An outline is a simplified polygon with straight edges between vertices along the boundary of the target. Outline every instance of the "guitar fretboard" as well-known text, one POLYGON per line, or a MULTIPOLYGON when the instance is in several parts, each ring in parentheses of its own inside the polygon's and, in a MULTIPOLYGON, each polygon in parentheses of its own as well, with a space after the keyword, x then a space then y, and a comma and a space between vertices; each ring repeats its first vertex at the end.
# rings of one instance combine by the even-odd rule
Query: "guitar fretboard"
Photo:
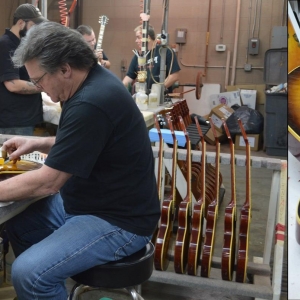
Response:
POLYGON ((102 25, 101 24, 98 38, 97 47, 96 45, 96 50, 100 51, 98 50, 102 49, 102 44, 104 33, 105 27, 106 26, 102 25))

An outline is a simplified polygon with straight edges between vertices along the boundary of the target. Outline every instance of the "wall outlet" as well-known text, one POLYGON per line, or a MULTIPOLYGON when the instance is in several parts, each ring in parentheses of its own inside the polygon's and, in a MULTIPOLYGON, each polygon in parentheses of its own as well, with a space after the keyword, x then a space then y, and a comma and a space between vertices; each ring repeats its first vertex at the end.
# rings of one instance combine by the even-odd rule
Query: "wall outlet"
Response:
POLYGON ((248 72, 252 70, 252 65, 250 64, 245 64, 244 66, 244 70, 248 72))
POLYGON ((225 51, 226 49, 226 45, 222 44, 217 44, 216 47, 216 51, 221 52, 225 51))

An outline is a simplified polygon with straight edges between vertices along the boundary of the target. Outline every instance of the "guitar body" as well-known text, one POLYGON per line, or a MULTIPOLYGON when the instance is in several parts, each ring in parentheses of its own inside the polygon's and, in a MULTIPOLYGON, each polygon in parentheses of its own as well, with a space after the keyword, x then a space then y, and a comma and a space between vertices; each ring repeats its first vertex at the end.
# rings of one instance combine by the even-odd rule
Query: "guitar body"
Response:
POLYGON ((0 181, 2 181, 10 178, 23 173, 28 172, 26 171, 36 170, 42 167, 42 164, 37 162, 29 161, 25 160, 21 160, 15 163, 11 161, 2 165, 0 165, 0 181))
POLYGON ((250 146, 247 136, 242 123, 239 118, 238 121, 246 146, 246 199, 244 204, 241 210, 238 240, 237 262, 236 267, 236 282, 245 283, 247 275, 248 251, 249 253, 248 244, 250 227, 251 215, 251 181, 250 146))
POLYGON ((222 253, 221 269, 222 279, 230 281, 232 280, 232 275, 234 268, 235 261, 236 235, 236 208, 235 204, 231 204, 233 205, 229 205, 225 208, 224 231, 224 237, 222 253))
POLYGON ((188 252, 188 261, 187 272, 189 275, 193 275, 196 276, 200 259, 201 248, 202 242, 203 224, 204 212, 204 201, 200 201, 194 204, 192 219, 191 237, 190 240, 188 252))
POLYGON ((206 219, 207 221, 203 249, 201 267, 201 277, 209 277, 211 268, 211 263, 213 254, 214 246, 215 235, 216 225, 218 210, 218 206, 215 200, 208 207, 206 219))
POLYGON ((185 199, 179 204, 178 215, 178 227, 175 246, 174 253, 174 268, 176 273, 184 274, 187 262, 188 254, 188 250, 190 235, 190 202, 185 199))
POLYGON ((299 67, 294 70, 288 75, 288 124, 297 135, 300 136, 300 82, 300 67, 299 67))
POLYGON ((295 69, 300 66, 300 45, 299 40, 300 42, 300 37, 297 37, 294 27, 299 25, 295 22, 294 26, 292 22, 290 16, 288 19, 288 73, 289 73, 295 69))
POLYGON ((231 137, 230 132, 224 119, 223 121, 223 125, 230 143, 231 163, 231 199, 230 203, 226 206, 225 210, 224 225, 223 246, 222 250, 221 271, 222 279, 225 280, 231 281, 234 268, 235 259, 236 237, 236 200, 235 177, 235 157, 234 144, 231 137))
POLYGON ((173 226, 173 219, 174 215, 173 210, 173 203, 172 197, 171 199, 167 199, 163 201, 161 212, 161 223, 158 232, 156 240, 154 256, 154 265, 156 270, 160 270, 162 271, 166 270, 169 264, 168 254, 169 242, 172 234, 173 226))
MULTIPOLYGON (((163 156, 163 140, 158 121, 155 115, 154 117, 154 121, 159 137, 159 152, 158 159, 157 178, 157 183, 158 197, 161 202, 162 199, 162 176, 163 156)), ((157 227, 154 232, 152 236, 152 243, 155 245, 158 232, 158 227, 157 227)))
POLYGON ((206 227, 204 243, 202 256, 201 269, 201 277, 209 277, 211 268, 211 263, 214 250, 214 245, 216 225, 218 214, 219 199, 220 177, 220 171, 219 173, 220 168, 219 163, 220 165, 220 144, 215 129, 214 124, 211 119, 209 119, 216 143, 215 171, 214 181, 215 183, 215 188, 214 199, 208 206, 206 214, 206 218, 207 222, 206 227))
POLYGON ((246 273, 247 268, 248 258, 248 241, 250 225, 251 216, 251 212, 249 208, 250 207, 244 206, 241 211, 240 220, 239 234, 238 239, 238 251, 237 256, 236 277, 236 282, 244 283, 246 281, 247 271, 246 273))
POLYGON ((172 170, 172 174, 171 193, 167 199, 163 200, 161 211, 161 221, 156 240, 154 255, 154 265, 156 269, 162 271, 166 270, 169 264, 168 253, 169 246, 171 237, 173 230, 173 226, 174 216, 176 197, 176 183, 177 161, 177 152, 178 146, 170 115, 167 119, 172 135, 173 141, 172 170))
POLYGON ((188 250, 190 237, 191 223, 191 203, 192 199, 191 188, 191 164, 191 143, 188 136, 184 122, 184 121, 180 115, 179 118, 181 128, 184 132, 186 140, 186 146, 187 150, 186 155, 186 172, 187 190, 187 194, 183 201, 179 203, 178 212, 178 226, 175 245, 174 254, 174 268, 176 273, 185 273, 188 257, 188 250))
POLYGON ((201 248, 202 243, 203 223, 205 209, 206 187, 206 143, 200 126, 197 117, 195 117, 195 122, 199 135, 201 138, 202 151, 201 160, 201 170, 200 172, 201 176, 201 180, 199 180, 200 185, 198 187, 200 194, 193 208, 191 236, 189 245, 188 256, 188 260, 187 273, 190 275, 196 276, 198 272, 198 268, 200 260, 201 248))
POLYGON ((297 36, 296 29, 299 33, 299 26, 296 20, 292 10, 289 9, 288 14, 289 14, 288 21, 288 120, 289 130, 292 135, 300 141, 300 119, 299 115, 300 103, 300 98, 299 94, 300 90, 300 53, 300 36, 297 36))

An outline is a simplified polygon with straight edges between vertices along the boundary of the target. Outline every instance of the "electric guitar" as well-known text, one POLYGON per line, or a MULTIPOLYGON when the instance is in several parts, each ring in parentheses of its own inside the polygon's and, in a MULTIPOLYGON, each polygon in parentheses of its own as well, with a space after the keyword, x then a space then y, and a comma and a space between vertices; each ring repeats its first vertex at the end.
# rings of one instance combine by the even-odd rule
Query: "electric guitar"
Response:
POLYGON ((176 238, 174 253, 174 266, 175 272, 183 274, 185 271, 187 262, 188 254, 188 250, 190 235, 190 229, 191 207, 192 196, 191 191, 191 143, 185 126, 184 121, 180 115, 179 117, 181 128, 185 135, 186 139, 186 170, 187 192, 186 197, 180 202, 178 210, 178 228, 176 238))
POLYGON ((192 220, 191 236, 189 246, 188 257, 187 274, 196 276, 200 259, 202 235, 203 227, 203 223, 205 208, 205 203, 206 191, 205 187, 206 161, 206 143, 203 136, 201 128, 198 121, 198 119, 195 115, 195 121, 199 134, 201 138, 202 151, 201 158, 201 188, 200 190, 201 194, 197 201, 194 205, 193 209, 192 220))
POLYGON ((241 210, 240 216, 240 220, 238 240, 237 264, 236 267, 236 281, 243 283, 246 281, 246 277, 247 273, 246 274, 248 259, 248 250, 249 233, 251 217, 251 181, 250 158, 250 145, 245 131, 242 123, 239 118, 238 121, 246 146, 246 199, 241 210))
POLYGON ((221 268, 222 279, 225 280, 231 281, 234 267, 235 259, 236 237, 236 199, 235 176, 235 157, 234 144, 231 137, 229 130, 225 121, 223 119, 223 126, 225 130, 227 136, 230 143, 231 165, 231 199, 229 203, 225 208, 224 229, 224 233, 222 253, 221 268))
POLYGON ((172 165, 172 171, 171 194, 163 200, 161 212, 161 220, 159 229, 155 245, 154 260, 154 265, 156 269, 161 271, 166 270, 169 264, 168 253, 169 244, 172 233, 175 208, 176 198, 176 188, 177 154, 177 142, 175 134, 170 116, 167 116, 167 119, 169 127, 170 128, 173 140, 172 165))
POLYGON ((109 20, 107 16, 103 15, 99 17, 99 21, 100 25, 99 33, 96 47, 96 51, 100 51, 102 49, 102 45, 104 33, 105 27, 107 24, 109 20))
MULTIPOLYGON (((163 159, 163 150, 164 144, 158 121, 155 115, 154 116, 154 123, 158 133, 159 137, 159 147, 158 160, 157 179, 157 183, 158 197, 161 202, 162 196, 162 179, 163 159)), ((155 245, 158 232, 158 227, 157 227, 153 234, 152 239, 152 243, 155 245)))
POLYGON ((220 179, 219 172, 220 166, 219 168, 220 154, 220 144, 216 132, 213 122, 212 122, 211 118, 209 119, 211 126, 215 138, 216 144, 215 170, 215 198, 208 206, 206 218, 207 222, 206 227, 204 243, 202 256, 201 269, 201 277, 209 277, 211 268, 211 263, 214 250, 214 246, 216 225, 217 218, 218 214, 219 196, 220 179))

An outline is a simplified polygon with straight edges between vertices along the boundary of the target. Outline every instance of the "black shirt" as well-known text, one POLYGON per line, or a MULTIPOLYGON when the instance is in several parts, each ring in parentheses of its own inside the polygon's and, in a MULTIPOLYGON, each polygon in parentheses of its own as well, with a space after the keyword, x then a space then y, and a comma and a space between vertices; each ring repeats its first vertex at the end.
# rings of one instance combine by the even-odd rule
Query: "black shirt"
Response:
MULTIPOLYGON (((152 77, 158 82, 160 82, 160 73, 161 57, 160 52, 161 46, 156 46, 154 50, 149 52, 147 56, 147 88, 149 92, 153 83, 155 83, 152 77), (151 67, 151 73, 149 72, 151 67), (152 76, 151 75, 152 72, 152 76)), ((170 74, 180 71, 180 68, 176 56, 174 52, 172 53, 170 49, 167 49, 166 56, 166 71, 165 78, 170 74), (172 55, 173 57, 173 63, 172 60, 172 55)), ((138 59, 135 54, 132 59, 126 75, 134 80, 137 78, 137 73, 139 70, 138 59)), ((169 92, 172 92, 172 87, 168 87, 169 92)))
POLYGON ((3 82, 18 79, 29 81, 29 77, 25 67, 19 68, 14 68, 11 58, 13 55, 20 42, 19 38, 12 33, 9 29, 6 29, 4 35, 0 39, 0 128, 19 127, 35 126, 37 124, 43 122, 43 114, 41 93, 35 94, 19 94, 8 91, 3 82))
POLYGON ((128 231, 141 235, 151 235, 156 227, 160 213, 160 208, 154 171, 154 161, 152 149, 144 119, 129 93, 120 80, 111 72, 97 64, 90 72, 82 86, 63 106, 55 142, 46 160, 45 164, 53 168, 69 173, 74 174, 60 190, 63 199, 66 212, 72 214, 90 214, 98 216, 128 231))

